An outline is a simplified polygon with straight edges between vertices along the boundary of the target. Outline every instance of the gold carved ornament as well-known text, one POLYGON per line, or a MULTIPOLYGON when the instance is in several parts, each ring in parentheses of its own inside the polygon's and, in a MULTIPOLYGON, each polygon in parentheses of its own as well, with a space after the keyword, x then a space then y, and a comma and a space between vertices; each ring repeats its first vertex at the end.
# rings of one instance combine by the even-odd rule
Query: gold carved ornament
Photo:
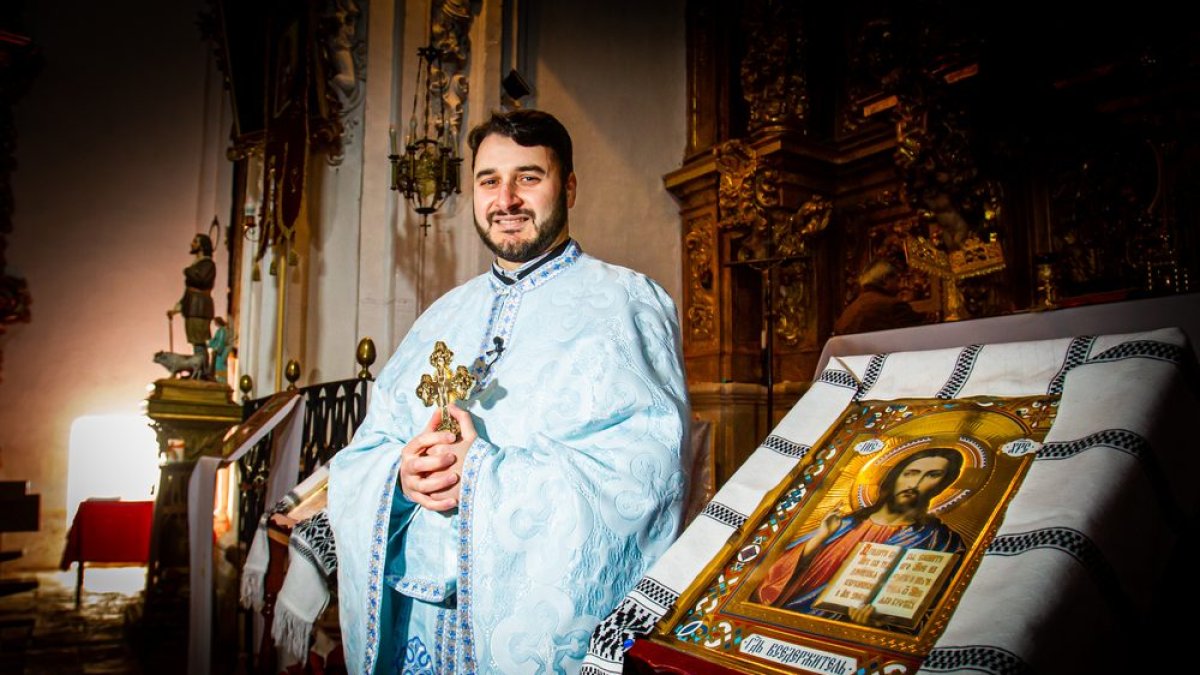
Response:
POLYGON ((945 293, 943 303, 945 321, 954 321, 964 318, 962 294, 958 284, 962 280, 999 271, 1005 267, 1003 249, 995 234, 991 234, 986 242, 972 235, 968 237, 959 249, 947 252, 937 247, 935 243, 924 237, 910 237, 904 241, 904 250, 907 263, 910 267, 942 279, 945 293))
POLYGON ((775 128, 805 131, 809 99, 804 56, 808 46, 803 27, 800 4, 789 0, 760 0, 747 4, 746 17, 742 28, 747 37, 747 51, 741 63, 740 78, 744 98, 748 105, 750 116, 748 124, 750 133, 775 128))
POLYGON ((767 265, 780 265, 778 296, 773 302, 778 318, 775 331, 789 347, 798 344, 809 322, 808 310, 811 302, 810 266, 811 244, 830 224, 833 203, 822 195, 813 195, 794 212, 788 214, 780 199, 781 171, 761 159, 753 148, 738 139, 720 145, 715 151, 719 176, 719 228, 738 232, 745 239, 737 254, 739 261, 757 259, 767 265))
POLYGON ((458 422, 448 413, 448 406, 459 400, 465 400, 475 382, 475 378, 471 376, 466 367, 461 365, 452 370, 451 362, 453 354, 442 341, 437 341, 429 360, 434 369, 432 374, 422 374, 420 382, 416 390, 417 395, 426 406, 439 405, 441 412, 441 419, 436 431, 450 431, 458 435, 461 431, 458 422))
POLYGON ((718 193, 719 225, 722 229, 747 228, 755 230, 765 227, 765 221, 761 213, 762 206, 759 202, 760 190, 756 190, 756 177, 759 172, 759 159, 755 150, 739 140, 731 140, 714 149, 719 176, 718 193))
POLYGON ((832 202, 821 195, 814 195, 784 221, 785 225, 780 230, 777 225, 777 256, 794 259, 793 264, 782 266, 776 307, 778 318, 776 332, 786 345, 793 346, 799 344, 810 319, 809 310, 811 306, 810 260, 812 255, 810 244, 829 226, 833 209, 832 202))
POLYGON ((704 342, 713 339, 715 326, 714 302, 712 297, 713 279, 713 249, 710 231, 710 219, 706 217, 691 221, 688 234, 684 237, 684 247, 687 254, 689 266, 689 293, 687 313, 690 338, 698 342, 704 342))

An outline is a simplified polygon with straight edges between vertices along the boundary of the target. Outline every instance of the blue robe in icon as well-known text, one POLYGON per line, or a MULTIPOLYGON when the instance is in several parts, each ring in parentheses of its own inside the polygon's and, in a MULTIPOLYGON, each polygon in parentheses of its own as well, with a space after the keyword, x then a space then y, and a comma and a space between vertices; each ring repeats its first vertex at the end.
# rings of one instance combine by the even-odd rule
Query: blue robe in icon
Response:
POLYGON ((577 672, 594 629, 677 536, 686 488, 682 453, 688 410, 676 312, 670 297, 646 276, 588 257, 572 241, 563 251, 525 265, 518 281, 493 269, 446 294, 419 318, 377 379, 366 419, 352 442, 332 460, 328 511, 337 545, 340 622, 350 673, 577 672), (464 461, 459 507, 440 514, 412 504, 397 487, 400 449, 427 424, 433 412, 415 394, 422 374, 433 372, 428 358, 439 340, 455 353, 452 364, 468 365, 479 380, 475 392, 460 406, 472 413, 479 435, 464 461))

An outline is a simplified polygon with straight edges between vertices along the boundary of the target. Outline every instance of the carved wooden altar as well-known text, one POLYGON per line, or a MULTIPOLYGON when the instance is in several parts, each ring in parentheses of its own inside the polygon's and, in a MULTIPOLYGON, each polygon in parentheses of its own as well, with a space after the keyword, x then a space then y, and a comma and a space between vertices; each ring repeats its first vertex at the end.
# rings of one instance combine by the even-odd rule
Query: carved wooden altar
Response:
POLYGON ((900 269, 900 296, 931 323, 1191 291, 1200 258, 1196 197, 1185 187, 1200 174, 1196 133, 1200 96, 1194 30, 1155 15, 1103 18, 1061 6, 1032 14, 934 2, 829 4, 775 0, 692 0, 687 5, 688 129, 683 165, 663 178, 680 205, 683 282, 681 313, 685 357, 695 414, 713 422, 720 485, 767 431, 768 386, 774 411, 786 410, 804 388, 836 319, 857 293, 859 273, 872 261, 886 259, 900 269))

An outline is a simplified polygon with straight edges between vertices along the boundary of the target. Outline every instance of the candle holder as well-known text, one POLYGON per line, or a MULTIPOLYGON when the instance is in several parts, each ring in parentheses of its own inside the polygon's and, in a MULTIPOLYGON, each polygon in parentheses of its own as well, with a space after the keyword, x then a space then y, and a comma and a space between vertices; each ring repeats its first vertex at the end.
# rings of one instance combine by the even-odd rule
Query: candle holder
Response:
POLYGON ((1049 254, 1038 256, 1035 261, 1036 278, 1038 301, 1037 308, 1045 310, 1058 308, 1059 292, 1057 280, 1056 256, 1049 254))
POLYGON ((391 189, 402 192, 405 198, 422 218, 421 227, 428 228, 428 216, 437 211, 451 193, 460 193, 459 170, 462 160, 457 153, 457 141, 451 126, 447 121, 446 105, 440 91, 446 86, 442 63, 443 51, 429 45, 417 51, 421 59, 414 97, 413 110, 405 137, 403 154, 399 153, 395 129, 390 130, 391 189), (424 100, 421 121, 418 123, 417 106, 423 94, 424 100), (437 98, 437 113, 432 104, 433 98, 437 98))

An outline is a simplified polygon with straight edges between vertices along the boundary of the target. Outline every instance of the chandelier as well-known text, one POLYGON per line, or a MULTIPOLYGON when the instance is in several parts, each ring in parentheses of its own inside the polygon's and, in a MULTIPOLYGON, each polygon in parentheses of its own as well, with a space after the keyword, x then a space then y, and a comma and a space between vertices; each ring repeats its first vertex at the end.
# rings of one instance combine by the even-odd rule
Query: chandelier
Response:
POLYGON ((417 50, 420 58, 412 112, 404 139, 403 155, 398 153, 395 129, 390 131, 392 179, 391 189, 401 191, 416 213, 422 217, 421 228, 428 229, 428 216, 437 211, 451 193, 460 193, 459 168, 462 160, 457 153, 457 143, 454 132, 447 118, 446 103, 441 93, 446 89, 445 72, 442 67, 443 51, 431 45, 417 50), (424 101, 420 122, 417 113, 418 104, 423 95, 424 101), (435 107, 431 102, 432 98, 438 99, 435 107))

